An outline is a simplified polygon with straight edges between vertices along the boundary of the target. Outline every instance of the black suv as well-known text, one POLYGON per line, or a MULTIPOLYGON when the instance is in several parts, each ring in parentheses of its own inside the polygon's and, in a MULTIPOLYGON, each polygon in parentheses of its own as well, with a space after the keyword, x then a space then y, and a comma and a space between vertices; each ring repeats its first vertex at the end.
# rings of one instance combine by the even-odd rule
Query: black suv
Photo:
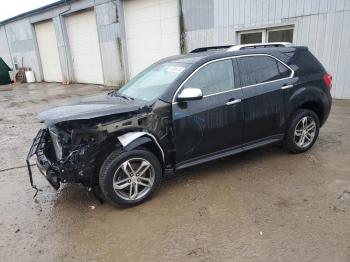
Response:
POLYGON ((166 58, 152 65, 139 74, 118 90, 98 96, 85 98, 42 112, 38 117, 47 126, 40 130, 35 139, 28 155, 27 160, 31 185, 35 188, 28 160, 36 153, 38 167, 53 187, 57 189, 61 183, 74 183, 78 182, 90 187, 99 185, 105 197, 112 202, 125 206, 132 206, 140 203, 149 198, 159 186, 163 177, 170 175, 181 169, 276 142, 282 141, 289 152, 300 153, 311 148, 317 139, 320 127, 325 123, 331 109, 331 77, 320 63, 310 52, 307 47, 298 47, 285 43, 273 43, 226 47, 199 48, 188 54, 166 58))

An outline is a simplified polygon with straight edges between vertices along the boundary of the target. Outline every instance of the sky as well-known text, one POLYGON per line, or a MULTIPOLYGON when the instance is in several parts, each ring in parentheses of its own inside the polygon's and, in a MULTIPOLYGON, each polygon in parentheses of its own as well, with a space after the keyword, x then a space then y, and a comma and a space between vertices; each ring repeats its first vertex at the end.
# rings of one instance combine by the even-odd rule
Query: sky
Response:
POLYGON ((0 0, 0 6, 1 4, 0 13, 0 21, 2 21, 22 13, 47 5, 54 2, 56 2, 59 0, 0 0))

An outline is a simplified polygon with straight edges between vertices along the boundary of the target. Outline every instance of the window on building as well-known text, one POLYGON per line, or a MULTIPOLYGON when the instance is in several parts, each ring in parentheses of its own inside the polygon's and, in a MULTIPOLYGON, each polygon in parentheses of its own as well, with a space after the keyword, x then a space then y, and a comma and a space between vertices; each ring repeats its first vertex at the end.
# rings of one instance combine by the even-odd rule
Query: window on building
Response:
POLYGON ((253 32, 249 33, 241 33, 240 36, 240 43, 243 44, 260 43, 262 43, 263 32, 253 32))
POLYGON ((183 88, 198 88, 202 90, 203 95, 208 95, 220 92, 232 90, 234 86, 233 68, 231 59, 214 62, 207 65, 200 69, 184 84, 183 88))
POLYGON ((293 42, 293 29, 287 29, 283 30, 274 30, 268 31, 268 42, 293 42))
POLYGON ((277 42, 293 42, 293 37, 294 31, 293 27, 281 27, 279 28, 267 28, 260 30, 249 31, 245 31, 239 32, 239 43, 237 44, 249 44, 256 43, 277 42))
POLYGON ((290 69, 289 69, 281 63, 275 59, 271 57, 267 56, 247 56, 245 57, 241 57, 237 59, 239 67, 241 79, 241 86, 247 86, 266 82, 280 79, 288 77, 291 73, 290 69))

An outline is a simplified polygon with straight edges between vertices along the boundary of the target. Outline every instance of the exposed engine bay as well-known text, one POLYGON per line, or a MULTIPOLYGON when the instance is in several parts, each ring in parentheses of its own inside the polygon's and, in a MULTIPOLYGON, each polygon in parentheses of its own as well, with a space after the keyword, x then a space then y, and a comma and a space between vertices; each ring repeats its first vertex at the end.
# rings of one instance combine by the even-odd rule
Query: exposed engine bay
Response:
MULTIPOLYGON (((132 111, 125 110, 121 113, 110 115, 103 115, 89 119, 88 115, 74 117, 70 115, 68 121, 62 117, 62 112, 59 113, 62 122, 58 122, 51 116, 50 111, 45 111, 43 115, 38 116, 46 124, 46 128, 42 129, 34 141, 35 148, 31 148, 27 159, 28 161, 35 153, 37 157, 37 166, 41 172, 55 189, 59 188, 61 183, 81 183, 86 186, 92 186, 98 184, 98 168, 108 153, 117 148, 124 150, 128 150, 128 146, 137 140, 139 140, 143 143, 151 142, 156 148, 164 161, 164 152, 159 140, 166 139, 169 132, 168 125, 164 125, 164 122, 168 122, 165 116, 170 116, 166 113, 169 109, 166 103, 158 102, 159 114, 155 110, 150 111, 148 106, 137 107, 136 111, 133 104, 132 111), (140 140, 141 136, 145 139, 140 140)), ((33 186, 31 174, 31 169, 29 173, 32 185, 33 186)))

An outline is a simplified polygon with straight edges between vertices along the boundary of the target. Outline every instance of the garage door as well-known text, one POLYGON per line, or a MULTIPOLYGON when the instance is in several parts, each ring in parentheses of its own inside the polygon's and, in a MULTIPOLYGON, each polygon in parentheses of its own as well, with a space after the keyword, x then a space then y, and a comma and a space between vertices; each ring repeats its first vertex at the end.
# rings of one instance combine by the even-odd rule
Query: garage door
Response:
POLYGON ((53 23, 52 21, 40 22, 42 23, 35 24, 35 29, 42 67, 44 81, 51 82, 62 82, 62 75, 58 52, 56 36, 55 33, 53 23))
POLYGON ((66 17, 65 21, 68 35, 70 50, 72 58, 74 74, 74 80, 79 83, 84 83, 103 84, 103 77, 99 45, 95 15, 93 11, 88 11, 66 17))
POLYGON ((132 77, 154 62, 164 57, 179 54, 180 50, 179 35, 179 25, 178 4, 178 0, 145 0, 141 1, 137 0, 124 1, 125 28, 126 32, 128 57, 130 76, 132 77))

